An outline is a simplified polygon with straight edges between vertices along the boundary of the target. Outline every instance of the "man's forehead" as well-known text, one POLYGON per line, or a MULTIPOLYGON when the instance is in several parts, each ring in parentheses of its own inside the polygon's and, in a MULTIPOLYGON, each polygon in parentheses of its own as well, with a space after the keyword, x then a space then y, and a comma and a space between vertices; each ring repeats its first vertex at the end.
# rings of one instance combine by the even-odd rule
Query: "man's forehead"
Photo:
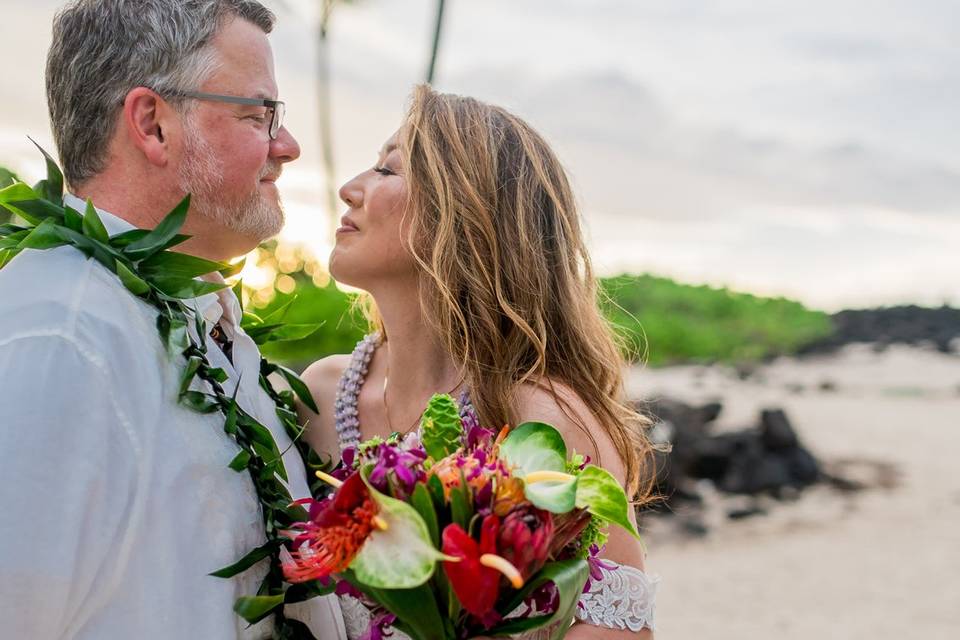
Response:
POLYGON ((224 25, 212 42, 217 60, 217 66, 205 84, 205 89, 214 89, 224 92, 242 92, 243 96, 270 99, 277 99, 277 92, 272 51, 265 33, 258 26, 241 19, 235 19, 224 25))

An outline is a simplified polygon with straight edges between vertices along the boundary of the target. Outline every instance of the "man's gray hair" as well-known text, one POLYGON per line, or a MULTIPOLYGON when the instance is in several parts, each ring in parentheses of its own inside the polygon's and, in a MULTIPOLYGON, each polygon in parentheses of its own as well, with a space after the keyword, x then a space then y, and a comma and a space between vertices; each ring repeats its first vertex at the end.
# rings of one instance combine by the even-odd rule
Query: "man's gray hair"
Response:
POLYGON ((255 0, 75 0, 59 12, 53 22, 53 37, 46 68, 46 89, 52 128, 67 182, 73 186, 79 185, 104 170, 119 111, 127 92, 139 86, 148 87, 163 95, 186 90, 197 90, 215 69, 216 62, 210 42, 231 16, 245 19, 269 34, 276 19, 270 10, 255 0))

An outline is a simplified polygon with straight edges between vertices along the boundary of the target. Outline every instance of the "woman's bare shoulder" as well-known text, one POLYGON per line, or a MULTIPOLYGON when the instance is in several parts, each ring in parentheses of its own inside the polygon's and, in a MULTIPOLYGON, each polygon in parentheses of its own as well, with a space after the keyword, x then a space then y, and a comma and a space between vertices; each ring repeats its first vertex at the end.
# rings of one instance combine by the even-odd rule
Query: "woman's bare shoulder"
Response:
POLYGON ((514 405, 514 412, 519 423, 531 421, 543 422, 554 426, 562 435, 569 451, 589 455, 593 463, 604 467, 622 482, 625 475, 623 464, 615 446, 600 420, 594 414, 584 399, 571 387, 562 383, 545 381, 538 383, 526 383, 517 390, 514 405))
POLYGON ((350 362, 351 354, 335 354, 323 358, 314 362, 303 371, 301 378, 307 386, 319 410, 319 414, 315 414, 302 404, 298 404, 298 412, 302 423, 307 425, 305 436, 308 442, 315 450, 329 453, 338 451, 334 426, 334 407, 339 379, 350 362))

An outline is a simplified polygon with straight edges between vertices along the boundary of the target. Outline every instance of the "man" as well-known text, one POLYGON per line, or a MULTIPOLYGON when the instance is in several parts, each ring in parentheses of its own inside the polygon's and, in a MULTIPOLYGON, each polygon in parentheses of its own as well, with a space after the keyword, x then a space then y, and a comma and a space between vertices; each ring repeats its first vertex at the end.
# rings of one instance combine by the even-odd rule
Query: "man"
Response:
MULTIPOLYGON (((0 636, 12 638, 269 638, 271 619, 249 626, 231 610, 236 597, 254 594, 267 569, 264 562, 230 580, 208 576, 264 542, 264 528, 251 478, 226 467, 240 448, 224 431, 222 414, 199 414, 177 404, 183 356, 168 354, 157 333, 155 310, 126 291, 116 276, 69 245, 48 251, 24 251, 0 272, 0 378, 4 395, 0 425, 0 501, 0 636)), ((215 261, 242 255, 281 229, 283 218, 275 182, 284 164, 299 157, 299 146, 282 124, 268 34, 275 18, 262 4, 248 0, 76 0, 55 18, 46 82, 53 129, 69 189, 65 204, 82 211, 84 199, 92 200, 111 235, 133 228, 152 228, 189 192, 194 197, 183 232, 194 236, 177 250, 215 261)), ((259 352, 239 327, 240 311, 228 289, 189 302, 225 339, 205 337, 211 364, 228 372, 226 392, 232 395, 239 379, 238 403, 270 429, 284 457, 293 498, 309 495, 302 463, 277 419, 272 401, 258 386, 259 352)), ((304 620, 321 640, 343 638, 343 624, 334 598, 326 597, 304 602, 293 616, 304 620)))

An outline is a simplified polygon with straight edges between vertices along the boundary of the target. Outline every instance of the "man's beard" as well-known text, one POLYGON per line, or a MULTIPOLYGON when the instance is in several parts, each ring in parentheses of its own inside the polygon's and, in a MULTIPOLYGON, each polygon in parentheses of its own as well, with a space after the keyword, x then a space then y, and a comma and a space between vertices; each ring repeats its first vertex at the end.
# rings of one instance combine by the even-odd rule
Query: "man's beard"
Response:
MULTIPOLYGON (((284 215, 279 200, 272 202, 263 197, 258 187, 238 201, 227 201, 223 192, 223 162, 213 152, 209 144, 189 119, 184 125, 184 158, 179 170, 179 187, 183 192, 191 194, 191 209, 211 221, 240 235, 261 241, 277 235, 283 227, 284 215)), ((257 179, 269 176, 277 176, 280 172, 280 164, 271 159, 263 169, 257 179)))

